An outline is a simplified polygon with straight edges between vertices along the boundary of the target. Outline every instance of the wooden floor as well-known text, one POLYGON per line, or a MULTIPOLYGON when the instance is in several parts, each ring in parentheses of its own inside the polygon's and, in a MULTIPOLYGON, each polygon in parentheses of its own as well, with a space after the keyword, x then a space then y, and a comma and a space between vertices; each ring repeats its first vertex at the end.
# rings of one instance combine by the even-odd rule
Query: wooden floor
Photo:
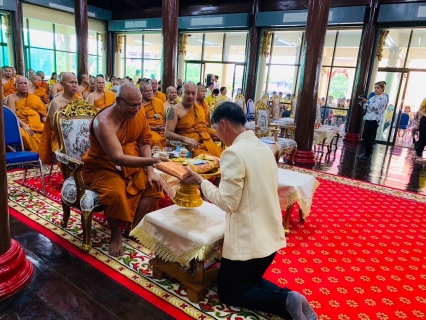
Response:
MULTIPOLYGON (((0 319, 169 319, 173 318, 120 285, 67 251, 44 236, 11 217, 11 231, 12 237, 19 241, 26 251, 28 257, 34 265, 35 271, 31 284, 15 297, 0 303, 0 319)), ((360 145, 344 145, 340 143, 337 151, 331 153, 330 159, 325 159, 326 155, 318 153, 318 161, 314 169, 350 178, 357 179, 426 195, 426 160, 414 159, 414 149, 396 147, 387 147, 383 145, 376 145, 371 161, 357 161, 356 157, 359 153, 360 145)))

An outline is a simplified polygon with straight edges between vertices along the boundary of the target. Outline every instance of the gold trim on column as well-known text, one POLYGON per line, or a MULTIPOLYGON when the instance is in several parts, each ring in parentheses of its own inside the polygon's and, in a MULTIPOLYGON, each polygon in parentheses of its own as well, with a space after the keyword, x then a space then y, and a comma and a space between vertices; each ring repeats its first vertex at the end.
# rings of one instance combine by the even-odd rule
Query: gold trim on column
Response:
POLYGON ((99 36, 101 44, 101 50, 104 51, 106 50, 106 35, 102 33, 100 33, 99 36))
POLYGON ((117 35, 116 42, 116 53, 122 53, 123 43, 123 41, 124 35, 117 35))
POLYGON ((273 32, 269 32, 263 31, 265 32, 262 32, 261 46, 260 51, 260 56, 263 57, 269 57, 270 53, 270 49, 272 37, 273 32))
POLYGON ((180 33, 179 50, 179 55, 186 55, 187 41, 188 36, 190 36, 190 34, 188 34, 182 33, 181 35, 180 33))
POLYGON ((378 59, 380 62, 383 57, 383 54, 382 54, 385 44, 386 39, 389 33, 389 30, 383 29, 380 32, 380 36, 376 52, 376 56, 378 59))
POLYGON ((5 14, 3 15, 6 28, 6 30, 5 34, 6 38, 9 38, 10 37, 12 33, 12 29, 10 21, 10 17, 9 14, 5 14))

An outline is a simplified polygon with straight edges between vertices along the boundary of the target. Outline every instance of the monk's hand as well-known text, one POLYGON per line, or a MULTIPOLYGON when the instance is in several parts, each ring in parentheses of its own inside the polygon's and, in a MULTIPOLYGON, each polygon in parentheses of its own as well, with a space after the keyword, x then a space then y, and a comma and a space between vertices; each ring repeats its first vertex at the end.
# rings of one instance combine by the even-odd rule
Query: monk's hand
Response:
POLYGON ((184 143, 188 145, 192 148, 194 149, 198 149, 199 148, 199 144, 198 143, 195 139, 189 138, 185 138, 184 141, 184 143))
POLYGON ((190 175, 186 178, 182 180, 183 183, 190 184, 197 184, 197 185, 201 184, 204 179, 202 176, 195 172, 188 166, 186 166, 186 169, 190 175))
POLYGON ((168 157, 161 156, 159 157, 151 159, 153 160, 153 164, 156 164, 162 162, 168 162, 170 161, 168 157))
POLYGON ((24 131, 28 133, 30 136, 34 136, 34 133, 28 125, 25 125, 22 127, 24 131))
POLYGON ((160 179, 159 175, 154 172, 154 171, 151 170, 147 172, 147 176, 148 184, 151 188, 155 185, 157 188, 157 190, 162 190, 162 185, 161 187, 160 179))

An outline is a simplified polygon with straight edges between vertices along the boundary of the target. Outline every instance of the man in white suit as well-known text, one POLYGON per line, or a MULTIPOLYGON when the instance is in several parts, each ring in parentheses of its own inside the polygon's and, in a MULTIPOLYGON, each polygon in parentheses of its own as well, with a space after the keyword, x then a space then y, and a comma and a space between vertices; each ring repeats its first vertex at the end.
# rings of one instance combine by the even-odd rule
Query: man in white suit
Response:
POLYGON ((253 132, 244 130, 246 119, 241 107, 232 102, 224 102, 215 109, 211 121, 217 135, 228 147, 222 154, 220 159, 221 173, 221 181, 218 188, 188 168, 191 175, 186 182, 199 183, 205 197, 227 213, 221 265, 218 280, 218 297, 227 304, 268 312, 288 319, 313 320, 318 318, 304 296, 295 291, 279 287, 261 277, 272 262, 277 251, 286 246, 285 234, 282 224, 282 216, 278 196, 278 168, 270 148, 256 137, 253 132))

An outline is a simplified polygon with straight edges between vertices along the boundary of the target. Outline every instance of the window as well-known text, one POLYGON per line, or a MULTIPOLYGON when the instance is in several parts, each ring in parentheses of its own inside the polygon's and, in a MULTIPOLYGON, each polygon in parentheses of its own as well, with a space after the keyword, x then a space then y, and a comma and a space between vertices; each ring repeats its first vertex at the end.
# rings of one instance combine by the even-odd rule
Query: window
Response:
MULTIPOLYGON (((75 28, 70 26, 34 19, 24 18, 24 48, 27 70, 32 69, 35 71, 43 71, 48 79, 53 72, 72 72, 76 73, 77 69, 76 44, 76 40, 75 28)), ((89 31, 89 73, 95 76, 104 72, 103 53, 102 42, 103 34, 93 31, 89 31)))
POLYGON ((2 28, 0 36, 0 62, 2 66, 9 66, 10 64, 9 49, 7 44, 9 37, 13 36, 7 32, 11 32, 11 29, 8 30, 7 21, 11 21, 7 18, 10 16, 5 16, 9 14, 8 13, 2 12, 0 12, 1 24, 1 28, 2 28))

